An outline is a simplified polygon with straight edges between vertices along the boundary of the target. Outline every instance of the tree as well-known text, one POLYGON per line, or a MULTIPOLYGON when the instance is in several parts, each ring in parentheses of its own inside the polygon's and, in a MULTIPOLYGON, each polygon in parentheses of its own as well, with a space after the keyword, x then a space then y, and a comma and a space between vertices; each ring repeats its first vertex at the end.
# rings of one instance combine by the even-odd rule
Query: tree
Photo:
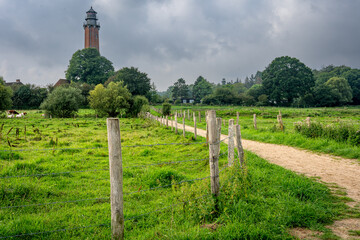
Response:
POLYGON ((274 59, 262 74, 263 84, 264 90, 264 94, 268 95, 269 99, 273 104, 282 105, 290 105, 293 101, 293 99, 298 98, 304 95, 309 92, 314 85, 314 78, 311 69, 297 59, 286 56, 282 56, 274 59))
POLYGON ((145 96, 149 98, 149 92, 151 88, 150 80, 151 79, 147 77, 147 74, 139 71, 138 68, 130 67, 132 68, 124 67, 116 72, 107 82, 108 83, 112 81, 114 82, 118 82, 122 81, 132 95, 140 95, 145 96))
POLYGON ((347 80, 352 90, 353 98, 352 100, 354 105, 360 105, 360 69, 351 69, 343 74, 342 76, 347 80))
POLYGON ((342 105, 351 102, 352 98, 352 91, 350 86, 348 82, 345 78, 337 77, 332 77, 324 84, 328 87, 329 87, 331 92, 334 99, 334 105, 342 105))
POLYGON ((196 80, 193 87, 193 95, 195 102, 199 103, 205 96, 209 95, 213 92, 212 88, 212 84, 207 81, 206 79, 201 76, 199 76, 196 80))
POLYGON ((48 90, 45 88, 41 88, 37 86, 30 84, 20 86, 15 92, 14 90, 13 102, 14 108, 21 109, 38 109, 43 101, 45 100, 48 94, 48 90))
POLYGON ((253 97, 254 99, 258 99, 259 96, 264 94, 264 90, 262 85, 260 84, 254 84, 247 92, 248 95, 253 97))
POLYGON ((151 86, 151 88, 148 94, 148 98, 151 104, 155 104, 160 103, 162 102, 162 98, 161 97, 158 93, 156 89, 156 87, 154 83, 152 83, 151 86))
POLYGON ((318 107, 331 106, 335 106, 336 104, 336 99, 337 97, 333 95, 334 93, 333 94, 331 87, 328 85, 323 84, 316 86, 314 89, 314 106, 318 107))
POLYGON ((84 99, 83 98, 80 90, 72 87, 58 87, 51 92, 41 105, 40 108, 45 110, 47 114, 56 117, 63 117, 61 118, 73 117, 78 110, 84 99))
POLYGON ((188 98, 188 92, 189 94, 188 86, 186 84, 185 80, 182 78, 181 78, 176 81, 178 82, 175 82, 173 86, 174 86, 172 90, 172 97, 175 99, 179 99, 179 100, 188 98))
POLYGON ((4 82, 3 77, 0 76, 0 112, 4 112, 2 111, 7 110, 12 106, 12 101, 11 96, 12 98, 13 93, 12 89, 10 87, 6 87, 4 82))
POLYGON ((94 48, 84 48, 86 49, 79 50, 74 53, 71 59, 67 70, 65 71, 66 75, 66 79, 76 82, 79 82, 91 84, 98 84, 103 83, 113 74, 114 70, 113 66, 111 61, 100 55, 99 51, 94 48))
POLYGON ((94 89, 95 87, 95 85, 93 84, 84 83, 76 82, 71 82, 70 86, 76 88, 80 90, 82 95, 84 98, 85 99, 81 107, 85 107, 85 108, 89 107, 88 96, 89 98, 90 92, 90 91, 94 89))
POLYGON ((115 83, 111 81, 105 88, 104 85, 100 84, 97 85, 94 90, 90 91, 89 101, 91 108, 95 109, 97 113, 103 116, 116 117, 122 112, 126 112, 130 105, 131 94, 123 83, 124 82, 119 82, 115 83))
POLYGON ((242 101, 241 100, 236 94, 235 95, 231 89, 223 87, 219 87, 215 89, 214 93, 203 98, 203 103, 206 104, 216 105, 227 104, 238 104, 242 101))

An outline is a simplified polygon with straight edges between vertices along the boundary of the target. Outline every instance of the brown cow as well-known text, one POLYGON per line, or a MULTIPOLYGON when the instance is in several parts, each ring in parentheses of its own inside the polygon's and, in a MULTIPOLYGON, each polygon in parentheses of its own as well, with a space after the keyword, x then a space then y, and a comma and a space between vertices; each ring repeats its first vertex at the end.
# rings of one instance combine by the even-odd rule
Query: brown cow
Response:
POLYGON ((10 110, 9 109, 8 114, 12 115, 13 114, 20 114, 15 110, 10 110))

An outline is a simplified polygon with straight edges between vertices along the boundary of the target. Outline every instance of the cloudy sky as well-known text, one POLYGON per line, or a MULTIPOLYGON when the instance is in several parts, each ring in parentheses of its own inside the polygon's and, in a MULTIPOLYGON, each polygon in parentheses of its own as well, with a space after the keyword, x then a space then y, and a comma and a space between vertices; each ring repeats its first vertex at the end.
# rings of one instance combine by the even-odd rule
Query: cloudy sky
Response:
POLYGON ((114 63, 115 70, 125 67, 138 67, 140 71, 146 72, 159 90, 163 91, 181 77, 189 84, 194 82, 200 74, 211 82, 219 83, 223 77, 229 81, 238 78, 242 79, 258 70, 263 71, 275 57, 286 55, 297 58, 311 68, 319 69, 328 65, 345 65, 355 68, 360 68, 360 0, 134 0, 0 0, 0 74, 8 83, 20 78, 22 82, 45 86, 63 78, 72 54, 84 46, 84 30, 82 25, 85 20, 86 11, 92 6, 97 13, 101 25, 100 34, 100 53, 114 63))

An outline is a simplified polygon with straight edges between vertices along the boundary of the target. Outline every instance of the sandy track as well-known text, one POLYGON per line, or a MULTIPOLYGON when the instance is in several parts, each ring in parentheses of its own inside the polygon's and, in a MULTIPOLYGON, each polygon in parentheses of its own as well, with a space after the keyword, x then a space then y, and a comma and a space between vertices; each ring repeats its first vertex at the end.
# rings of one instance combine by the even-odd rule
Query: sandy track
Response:
MULTIPOLYGON (((319 177, 321 181, 328 183, 334 183, 345 190, 348 197, 359 203, 360 201, 360 162, 357 160, 346 159, 324 154, 318 154, 304 150, 301 150, 293 147, 259 142, 243 139, 242 141, 244 149, 248 150, 265 159, 272 163, 309 177, 319 177)), ((206 131, 197 128, 197 134, 206 138, 206 131)), ((186 125, 186 131, 190 132, 194 132, 194 128, 186 125)), ((179 131, 182 131, 182 125, 178 124, 179 131)), ((222 135, 221 139, 227 138, 227 135, 222 135)), ((223 142, 227 143, 227 139, 223 142)))

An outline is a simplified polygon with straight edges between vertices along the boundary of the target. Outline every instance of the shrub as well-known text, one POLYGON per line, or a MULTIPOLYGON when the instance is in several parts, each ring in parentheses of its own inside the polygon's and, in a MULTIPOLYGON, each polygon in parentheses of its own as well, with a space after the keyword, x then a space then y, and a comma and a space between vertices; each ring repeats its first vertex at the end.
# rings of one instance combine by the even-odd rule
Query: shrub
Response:
POLYGON ((303 123, 299 123, 295 124, 295 131, 307 137, 312 138, 320 138, 320 137, 329 139, 334 140, 338 142, 347 142, 353 145, 357 145, 360 144, 360 130, 358 130, 352 125, 341 124, 339 125, 325 125, 316 122, 312 122, 309 126, 303 123))
POLYGON ((166 102, 164 104, 163 102, 162 109, 162 114, 167 116, 171 114, 171 104, 166 102))
POLYGON ((149 103, 146 97, 142 96, 135 96, 132 100, 131 98, 130 105, 131 105, 127 112, 131 117, 135 117, 142 111, 143 107, 149 105, 149 103))
POLYGON ((70 87, 67 88, 63 87, 58 87, 52 92, 48 96, 41 105, 40 108, 45 110, 47 114, 56 117, 72 117, 78 110, 84 99, 83 98, 80 90, 70 87))
POLYGON ((111 82, 105 87, 101 84, 97 85, 94 90, 90 91, 89 101, 91 108, 95 109, 96 112, 101 115, 104 116, 116 117, 123 111, 127 111, 130 107, 131 95, 126 86, 123 86, 123 82, 119 82, 115 83, 111 82))

